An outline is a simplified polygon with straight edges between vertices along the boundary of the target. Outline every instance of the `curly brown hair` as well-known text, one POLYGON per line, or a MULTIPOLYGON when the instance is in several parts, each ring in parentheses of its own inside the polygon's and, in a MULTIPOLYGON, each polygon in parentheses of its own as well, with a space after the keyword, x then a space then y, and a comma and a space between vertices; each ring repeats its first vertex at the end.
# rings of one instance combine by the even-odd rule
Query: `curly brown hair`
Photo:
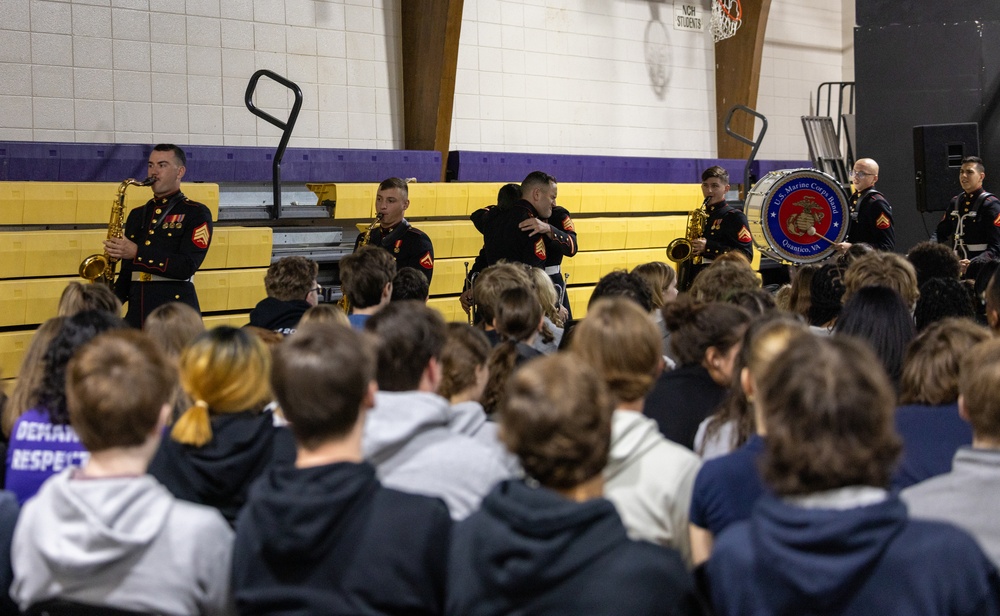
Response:
POLYGON ((910 343, 906 351, 900 383, 900 403, 933 405, 950 404, 957 400, 959 393, 959 371, 962 360, 975 345, 992 337, 989 330, 967 319, 957 318, 947 318, 930 325, 910 343))
POLYGON ((283 301, 304 300, 314 286, 318 272, 318 263, 300 256, 287 256, 270 265, 264 279, 266 292, 269 297, 283 301))
POLYGON ((547 488, 568 489, 577 486, 600 474, 607 463, 611 434, 611 422, 614 406, 603 380, 589 366, 568 354, 558 354, 532 360, 516 372, 510 382, 502 411, 499 415, 499 436, 506 447, 518 457, 526 474, 547 488))

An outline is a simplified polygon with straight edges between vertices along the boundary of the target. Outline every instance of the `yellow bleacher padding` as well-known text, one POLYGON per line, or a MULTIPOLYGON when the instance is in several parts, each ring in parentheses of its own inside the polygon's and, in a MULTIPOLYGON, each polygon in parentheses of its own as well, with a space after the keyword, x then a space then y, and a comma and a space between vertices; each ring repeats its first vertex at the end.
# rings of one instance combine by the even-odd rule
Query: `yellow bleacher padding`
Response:
POLYGON ((39 324, 51 318, 57 316, 59 300, 65 287, 74 280, 81 281, 80 277, 74 278, 36 279, 25 279, 25 297, 26 307, 24 324, 39 324))
POLYGON ((408 192, 409 205, 405 215, 409 217, 433 217, 438 215, 438 194, 441 184, 437 183, 410 183, 407 188, 408 192))
POLYGON ((269 227, 227 227, 229 248, 226 263, 226 268, 247 268, 266 267, 270 266, 273 247, 273 230, 269 227))
POLYGON ((460 302, 457 296, 432 298, 426 304, 440 313, 446 322, 466 321, 467 317, 461 307, 460 302))
POLYGON ((203 321, 205 325, 206 329, 210 329, 221 326, 227 326, 239 328, 249 323, 249 313, 238 313, 240 314, 220 315, 211 315, 203 317, 203 321))
POLYGON ((225 269, 227 265, 230 246, 230 240, 231 228, 220 228, 216 227, 213 231, 213 234, 209 248, 204 260, 198 271, 218 269, 225 269))
POLYGON ((24 201, 24 183, 20 182, 0 182, 0 224, 7 225, 19 225, 23 223, 24 201))
POLYGON ((23 280, 1 280, 0 285, 0 326, 7 326, 22 325, 26 323, 27 293, 27 283, 23 280))
POLYGON ((452 253, 452 257, 466 257, 470 262, 470 268, 475 258, 483 246, 483 236, 470 221, 457 221, 452 223, 455 232, 452 253))
MULTIPOLYGON (((17 377, 24 356, 35 333, 32 329, 31 331, 13 331, 0 333, 0 377, 11 379, 17 377)), ((11 390, 7 389, 8 395, 11 390)))
POLYGON ((0 279, 19 278, 24 276, 24 268, 27 251, 27 246, 32 240, 29 233, 0 233, 0 279))
POLYGON ((0 390, 10 396, 15 388, 17 380, 15 377, 10 379, 0 379, 0 390))
POLYGON ((55 276, 73 276, 78 274, 80 264, 83 258, 92 254, 103 254, 103 240, 108 236, 105 230, 70 231, 54 231, 23 232, 22 235, 29 239, 24 245, 25 254, 23 276, 28 277, 55 276))
POLYGON ((576 284, 595 283, 601 277, 601 252, 595 251, 589 252, 580 252, 572 258, 564 259, 562 263, 562 272, 571 274, 570 284, 576 284))
POLYGON ((601 220, 601 238, 599 246, 593 248, 600 250, 620 250, 626 248, 627 232, 630 218, 605 218, 601 220))
POLYGON ((463 224, 459 222, 443 221, 423 221, 415 226, 426 233, 431 240, 434 250, 435 260, 452 257, 453 253, 455 230, 455 226, 463 224))
POLYGON ((583 250, 594 250, 599 248, 601 241, 603 219, 597 218, 574 218, 573 220, 575 229, 578 236, 578 241, 583 250))
POLYGON ((631 212, 632 202, 632 184, 613 183, 607 185, 607 196, 605 212, 612 213, 624 213, 631 212))
MULTIPOLYGON (((191 183, 183 182, 180 189, 188 199, 204 204, 211 212, 213 220, 218 220, 219 196, 219 185, 212 183, 191 183)), ((152 189, 148 187, 131 186, 126 189, 126 215, 130 210, 143 205, 153 197, 152 189)), ((99 205, 95 214, 96 222, 108 222, 110 209, 116 195, 118 184, 114 183, 107 183, 108 188, 106 204, 99 205), (99 215, 102 210, 104 213, 103 217, 99 215)), ((84 216, 83 212, 77 213, 84 216)))
MULTIPOLYGON (((608 211, 607 207, 608 203, 608 184, 598 183, 581 184, 581 197, 579 213, 588 214, 599 214, 608 211)), ((577 212, 570 210, 571 215, 577 212)))
POLYGON ((658 184, 655 189, 653 211, 660 212, 688 212, 699 207, 704 200, 699 184, 658 184))
MULTIPOLYGON (((25 189, 23 224, 76 223, 77 211, 77 184, 69 182, 26 182, 25 189)), ((105 212, 104 222, 108 221, 110 213, 110 205, 105 212)))
POLYGON ((436 259, 434 266, 434 272, 431 284, 430 291, 430 296, 436 296, 452 294, 458 294, 462 292, 465 278, 464 259, 436 259))
POLYGON ((666 257, 665 249, 661 248, 647 248, 642 249, 626 251, 627 269, 631 272, 636 266, 655 261, 670 263, 666 257))
POLYGON ((587 305, 594 288, 594 285, 583 287, 570 287, 567 291, 567 295, 572 311, 574 319, 579 319, 585 317, 587 312, 587 305))
POLYGON ((436 216, 454 218, 464 218, 467 214, 469 203, 469 183, 442 183, 438 185, 436 216))
POLYGON ((471 215, 475 210, 496 204, 498 192, 505 183, 491 182, 484 182, 480 183, 468 183, 468 204, 466 214, 471 215))
POLYGON ((604 251, 600 252, 601 258, 601 265, 599 278, 607 274, 617 270, 628 270, 628 251, 620 250, 604 251))
POLYGON ((306 183, 307 188, 317 195, 319 205, 326 201, 332 201, 336 203, 333 218, 338 219, 369 219, 374 218, 375 214, 374 206, 378 183, 306 183))
POLYGON ((557 204, 566 209, 573 215, 581 211, 584 187, 589 185, 578 183, 558 184, 558 189, 557 204))
MULTIPOLYGON (((116 185, 104 182, 77 183, 77 206, 74 221, 81 224, 109 224, 111 210, 116 200, 116 185)), ((128 188, 128 191, 136 191, 140 188, 133 186, 128 188)), ((126 204, 126 216, 130 208, 128 198, 126 204)), ((132 203, 132 208, 146 201, 132 203)), ((150 190, 146 188, 146 193, 152 194, 150 190)))
POLYGON ((652 234, 653 222, 653 218, 634 218, 628 219, 628 223, 625 247, 627 249, 634 249, 647 248, 655 245, 654 242, 659 240, 654 238, 652 234))
POLYGON ((655 202, 656 184, 633 184, 631 188, 631 203, 629 211, 636 213, 650 213, 655 212, 655 202))
POLYGON ((236 269, 199 272, 194 276, 194 282, 202 312, 206 313, 231 310, 250 310, 266 296, 263 279, 266 273, 266 268, 255 268, 253 269, 236 269))

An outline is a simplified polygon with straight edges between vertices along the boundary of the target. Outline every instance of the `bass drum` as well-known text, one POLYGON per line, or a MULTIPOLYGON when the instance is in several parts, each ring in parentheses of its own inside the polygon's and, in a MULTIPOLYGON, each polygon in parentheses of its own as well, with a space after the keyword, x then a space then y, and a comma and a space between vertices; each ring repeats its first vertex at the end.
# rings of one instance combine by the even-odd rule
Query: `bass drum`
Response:
POLYGON ((814 169, 773 170, 755 184, 747 195, 745 209, 754 243, 762 254, 784 264, 807 264, 822 261, 836 252, 832 244, 844 241, 847 234, 849 219, 848 197, 842 187, 832 176, 814 169))

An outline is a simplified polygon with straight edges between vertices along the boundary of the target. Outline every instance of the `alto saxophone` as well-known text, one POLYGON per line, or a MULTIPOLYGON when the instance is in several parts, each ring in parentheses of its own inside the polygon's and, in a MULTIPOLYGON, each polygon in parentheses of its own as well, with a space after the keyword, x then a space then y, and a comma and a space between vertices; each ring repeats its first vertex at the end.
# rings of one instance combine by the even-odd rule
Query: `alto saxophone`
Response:
MULTIPOLYGON (((110 256, 105 250, 104 254, 92 254, 82 261, 79 268, 79 273, 81 277, 94 283, 100 282, 113 287, 115 280, 115 270, 118 259, 110 256)), ((117 188, 117 194, 112 206, 110 219, 108 227, 107 239, 124 237, 124 229, 125 215, 124 206, 126 189, 130 186, 149 186, 156 180, 152 177, 148 177, 141 182, 132 178, 124 180, 117 188)))
MULTIPOLYGON (((376 227, 380 225, 382 217, 382 213, 378 213, 375 218, 366 230, 364 231, 358 244, 358 249, 371 243, 371 233, 376 227)), ((350 302, 346 294, 342 292, 342 296, 338 304, 343 310, 345 314, 350 314, 351 309, 350 302)))
POLYGON ((706 208, 710 197, 707 197, 701 206, 690 212, 687 221, 685 237, 675 239, 667 245, 666 252, 668 259, 676 263, 682 263, 690 260, 692 265, 696 265, 702 263, 702 256, 693 256, 693 241, 701 238, 704 234, 704 226, 708 216, 706 208))

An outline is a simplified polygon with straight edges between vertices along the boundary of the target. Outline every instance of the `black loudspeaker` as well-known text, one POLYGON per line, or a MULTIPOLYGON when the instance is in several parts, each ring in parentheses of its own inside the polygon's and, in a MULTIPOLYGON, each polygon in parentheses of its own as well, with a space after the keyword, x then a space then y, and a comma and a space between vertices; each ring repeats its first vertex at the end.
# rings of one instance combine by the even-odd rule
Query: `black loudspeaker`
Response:
POLYGON ((950 199, 962 190, 958 181, 962 157, 979 155, 978 123, 961 123, 918 126, 913 127, 913 136, 917 210, 922 212, 947 210, 950 199))

